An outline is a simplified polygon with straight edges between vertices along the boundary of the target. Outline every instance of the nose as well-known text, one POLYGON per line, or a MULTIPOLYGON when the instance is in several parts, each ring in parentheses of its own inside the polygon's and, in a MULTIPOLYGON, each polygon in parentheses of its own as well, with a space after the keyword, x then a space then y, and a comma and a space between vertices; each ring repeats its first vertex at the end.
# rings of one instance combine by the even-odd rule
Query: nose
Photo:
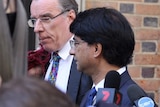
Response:
POLYGON ((43 27, 43 26, 39 19, 37 19, 36 23, 35 21, 34 32, 36 32, 37 33, 44 30, 43 27))
POLYGON ((72 55, 75 55, 75 49, 73 48, 71 48, 69 52, 71 56, 72 55))

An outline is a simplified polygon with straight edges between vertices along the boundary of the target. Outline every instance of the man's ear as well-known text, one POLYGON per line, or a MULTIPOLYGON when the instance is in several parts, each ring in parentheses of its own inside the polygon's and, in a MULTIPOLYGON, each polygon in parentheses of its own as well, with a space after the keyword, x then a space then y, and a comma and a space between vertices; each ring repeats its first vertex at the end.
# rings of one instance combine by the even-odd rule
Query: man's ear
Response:
POLYGON ((102 45, 99 43, 94 45, 95 50, 94 53, 94 57, 95 57, 99 56, 102 52, 102 45))
POLYGON ((74 10, 73 9, 69 10, 68 15, 68 16, 71 21, 71 22, 76 18, 76 14, 74 10))

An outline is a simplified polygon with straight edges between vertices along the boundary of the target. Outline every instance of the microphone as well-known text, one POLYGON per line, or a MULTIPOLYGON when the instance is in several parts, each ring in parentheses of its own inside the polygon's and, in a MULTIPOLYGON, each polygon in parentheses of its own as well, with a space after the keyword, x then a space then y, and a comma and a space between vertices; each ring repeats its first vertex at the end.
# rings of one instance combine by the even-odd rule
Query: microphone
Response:
POLYGON ((96 99, 97 103, 106 102, 104 103, 113 104, 119 105, 121 104, 122 94, 119 92, 118 92, 120 84, 121 79, 119 73, 117 71, 111 70, 113 71, 109 71, 106 75, 105 77, 104 88, 99 88, 97 94, 96 99))
POLYGON ((121 107, 115 104, 106 103, 102 101, 101 102, 100 101, 98 105, 95 106, 98 107, 121 107))
POLYGON ((134 84, 133 84, 129 86, 127 92, 128 95, 130 100, 132 100, 130 101, 134 103, 132 104, 137 107, 158 107, 153 100, 149 97, 147 95, 138 85, 134 84))
POLYGON ((104 84, 104 88, 114 88, 118 90, 119 90, 120 82, 121 80, 120 75, 117 71, 111 70, 113 71, 110 71, 106 74, 104 84))

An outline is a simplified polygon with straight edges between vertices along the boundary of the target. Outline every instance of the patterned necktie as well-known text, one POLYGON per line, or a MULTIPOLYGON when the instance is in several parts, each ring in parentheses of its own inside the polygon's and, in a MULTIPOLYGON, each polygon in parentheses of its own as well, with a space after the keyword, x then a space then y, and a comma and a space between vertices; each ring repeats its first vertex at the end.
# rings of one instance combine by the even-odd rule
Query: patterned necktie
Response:
POLYGON ((95 88, 95 87, 91 89, 88 95, 86 103, 86 107, 91 106, 93 103, 93 99, 97 93, 96 89, 95 88))
POLYGON ((51 84, 55 84, 56 79, 58 70, 59 62, 61 58, 60 57, 57 53, 53 53, 53 60, 51 72, 50 72, 48 80, 51 84))

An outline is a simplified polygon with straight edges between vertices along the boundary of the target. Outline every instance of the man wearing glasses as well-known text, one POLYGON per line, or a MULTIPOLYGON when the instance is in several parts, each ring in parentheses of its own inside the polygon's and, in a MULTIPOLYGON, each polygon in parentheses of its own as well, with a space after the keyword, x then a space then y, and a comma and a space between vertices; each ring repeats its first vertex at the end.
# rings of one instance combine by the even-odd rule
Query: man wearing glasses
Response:
POLYGON ((69 30, 70 25, 75 18, 77 13, 78 9, 77 3, 73 0, 32 0, 31 6, 30 8, 31 14, 31 18, 28 22, 29 26, 34 28, 34 31, 39 38, 40 44, 44 50, 48 51, 51 55, 50 63, 47 69, 47 71, 44 78, 46 81, 50 81, 50 75, 52 71, 53 73, 53 65, 59 63, 58 68, 54 68, 56 72, 56 77, 53 78, 55 82, 50 82, 53 84, 59 89, 63 92, 68 94, 76 104, 80 103, 83 96, 87 90, 91 87, 92 83, 91 79, 87 76, 85 75, 81 72, 77 71, 76 66, 76 64, 73 59, 73 56, 69 54, 69 50, 71 49, 69 42, 69 41, 73 39, 73 35, 69 30), (52 57, 56 54, 60 57, 59 62, 55 62, 54 59, 56 58, 52 57))
MULTIPOLYGON (((75 34, 74 38, 70 42, 71 47, 70 54, 74 55, 76 60, 77 65, 77 69, 92 77, 93 82, 93 86, 91 90, 87 92, 80 105, 80 107, 99 107, 99 103, 100 105, 104 105, 100 107, 133 107, 134 102, 129 99, 139 100, 139 99, 143 92, 143 96, 147 97, 147 94, 136 83, 131 77, 127 68, 128 64, 130 64, 132 60, 135 43, 134 33, 129 22, 127 20, 120 12, 115 9, 107 7, 101 7, 97 8, 94 8, 86 10, 78 14, 76 18, 73 22, 70 27, 70 31, 75 34), (127 91, 131 84, 139 87, 139 94, 139 98, 132 97, 131 99, 127 92, 127 91), (115 88, 123 95, 112 93, 107 89, 115 88), (102 91, 102 96, 100 97, 98 92, 100 88, 105 88, 109 91, 102 91), (110 73, 111 71, 112 73, 106 83, 106 74, 110 73), (116 102, 110 100, 117 97, 116 102), (116 79, 118 77, 121 79, 116 79), (102 100, 97 99, 102 98, 102 100), (104 103, 102 102, 100 101, 105 101, 104 103), (114 86, 117 85, 117 87, 114 86)), ((137 107, 139 106, 134 105, 137 107)), ((134 96, 134 91, 133 94, 134 96)), ((147 106, 150 107, 152 106, 147 106)))

